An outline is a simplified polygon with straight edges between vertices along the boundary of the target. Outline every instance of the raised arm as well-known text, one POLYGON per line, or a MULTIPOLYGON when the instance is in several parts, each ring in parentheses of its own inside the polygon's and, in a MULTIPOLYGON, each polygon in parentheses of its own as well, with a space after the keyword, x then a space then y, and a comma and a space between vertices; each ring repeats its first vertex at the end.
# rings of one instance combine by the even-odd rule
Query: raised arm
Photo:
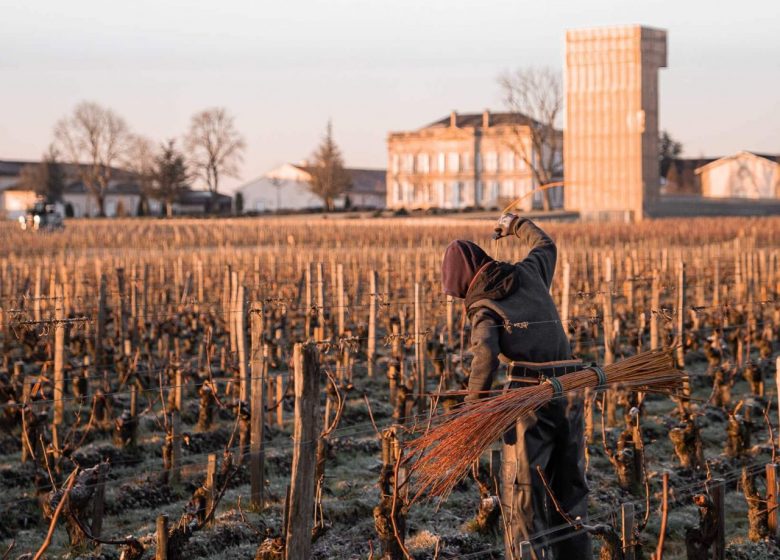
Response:
POLYGON ((540 228, 530 220, 525 218, 521 218, 515 229, 516 236, 522 241, 532 247, 529 253, 523 261, 525 263, 530 263, 536 266, 546 286, 549 288, 552 282, 557 260, 557 249, 555 244, 551 238, 540 228))
POLYGON ((537 270, 547 287, 551 285, 557 258, 557 249, 552 239, 529 219, 506 213, 499 220, 495 232, 494 239, 514 235, 532 247, 529 254, 520 264, 531 265, 537 270))

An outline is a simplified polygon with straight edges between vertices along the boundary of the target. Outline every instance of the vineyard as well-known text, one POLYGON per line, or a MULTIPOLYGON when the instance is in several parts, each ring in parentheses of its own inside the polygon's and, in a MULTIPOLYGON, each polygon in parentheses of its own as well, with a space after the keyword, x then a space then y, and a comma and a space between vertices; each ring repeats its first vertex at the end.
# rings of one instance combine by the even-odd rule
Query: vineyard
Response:
MULTIPOLYGON (((313 217, 206 220, 72 220, 62 233, 37 234, 0 224, 0 555, 4 558, 78 558, 435 559, 505 558, 497 490, 500 449, 489 450, 443 502, 416 495, 404 447, 439 413, 462 402, 469 367, 469 333, 461 302, 441 295, 440 275, 442 251, 452 239, 473 239, 497 260, 518 261, 528 252, 516 239, 491 240, 493 221, 461 218, 327 218, 313 217)), ((607 366, 648 349, 669 348, 678 366, 687 370, 689 401, 619 389, 585 393, 588 484, 591 490, 588 526, 601 559, 780 558, 780 469, 776 365, 780 325, 780 218, 658 220, 636 224, 543 224, 559 248, 552 293, 576 357, 607 366)), ((545 321, 502 325, 506 329, 545 329, 545 321)), ((551 539, 569 526, 550 528, 551 539)))

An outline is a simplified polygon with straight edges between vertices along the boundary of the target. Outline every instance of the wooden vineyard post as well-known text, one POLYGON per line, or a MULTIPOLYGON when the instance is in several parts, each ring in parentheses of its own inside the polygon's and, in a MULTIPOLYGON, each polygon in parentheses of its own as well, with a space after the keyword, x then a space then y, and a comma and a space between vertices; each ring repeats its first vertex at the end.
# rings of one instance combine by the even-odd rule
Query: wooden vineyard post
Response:
MULTIPOLYGON (((612 284, 607 282, 602 282, 602 316, 604 339, 604 354, 603 365, 610 365, 615 362, 613 325, 614 313, 612 290, 612 284)), ((613 427, 617 425, 617 411, 618 395, 616 389, 606 389, 606 410, 602 410, 602 414, 606 414, 608 426, 613 427)), ((590 394, 590 399, 595 398, 595 395, 590 394)), ((592 417, 592 404, 589 413, 592 417)))
POLYGON ((231 353, 237 353, 236 325, 237 305, 238 297, 237 293, 238 287, 238 275, 237 271, 232 271, 230 274, 229 289, 229 295, 227 313, 229 328, 229 335, 230 344, 229 348, 231 353))
POLYGON ((568 260, 563 262, 562 279, 561 312, 561 321, 564 332, 569 333, 568 325, 570 309, 570 264, 568 260))
POLYGON ((181 463, 182 449, 181 444, 182 440, 181 423, 180 415, 179 411, 175 410, 171 412, 171 469, 170 478, 172 483, 176 484, 180 482, 181 476, 181 463))
POLYGON ((325 340, 325 294, 323 262, 318 262, 316 267, 317 273, 317 289, 316 293, 317 297, 317 323, 316 340, 320 341, 325 340))
MULTIPOLYGON (((65 335, 65 314, 63 292, 62 285, 56 287, 55 305, 54 348, 54 386, 53 390, 54 406, 54 424, 59 426, 63 423, 64 411, 63 399, 65 386, 64 371, 65 335)), ((56 447, 59 447, 59 442, 54 442, 56 447)))
POLYGON ((250 396, 250 377, 247 348, 246 325, 247 306, 244 299, 245 293, 245 289, 243 285, 236 288, 236 298, 234 302, 235 316, 235 333, 236 347, 238 355, 239 375, 239 399, 244 402, 249 402, 250 396))
POLYGON ((91 529, 92 535, 100 538, 102 530, 102 525, 104 510, 105 484, 105 472, 102 467, 98 469, 98 480, 94 491, 91 529))
POLYGON ((651 304, 649 320, 650 320, 650 348, 654 350, 659 348, 659 344, 660 304, 660 289, 659 274, 657 270, 652 273, 651 298, 651 304))
POLYGON ((310 339, 312 335, 312 312, 311 314, 312 306, 312 276, 311 263, 307 263, 304 273, 305 315, 305 324, 304 331, 305 339, 310 339))
POLYGON ((685 284, 686 284, 685 265, 684 261, 679 261, 677 269, 677 303, 676 301, 677 335, 677 364, 680 369, 684 369, 685 363, 684 359, 685 351, 684 347, 685 343, 685 336, 684 329, 686 309, 685 284))
POLYGON ((34 283, 33 298, 33 317, 35 321, 41 321, 41 310, 42 288, 42 268, 40 264, 36 266, 36 271, 34 283))
POLYGON ((777 508, 780 501, 780 497, 778 493, 780 481, 780 467, 776 464, 771 463, 766 465, 766 506, 768 514, 768 524, 769 534, 772 539, 777 540, 780 536, 779 517, 777 508))
POLYGON ((293 435, 293 452, 290 495, 289 517, 285 551, 287 560, 308 559, 310 555, 313 520, 315 483, 314 476, 316 457, 316 443, 319 436, 319 409, 320 373, 316 346, 297 343, 294 348, 295 419, 293 435))
POLYGON ((183 371, 180 363, 177 361, 175 365, 173 387, 172 386, 173 396, 173 408, 180 412, 182 411, 183 401, 183 392, 184 384, 183 371))
POLYGON ((337 280, 336 284, 337 296, 337 332, 338 336, 343 336, 345 331, 345 321, 346 301, 344 283, 344 270, 342 264, 337 264, 337 280))
POLYGON ((104 362, 104 351, 106 320, 106 305, 107 279, 105 274, 101 274, 99 282, 98 301, 97 322, 95 336, 95 362, 96 372, 98 372, 107 365, 104 362))
MULTIPOLYGON (((32 458, 30 451, 34 442, 30 442, 28 434, 28 430, 26 426, 23 426, 21 433, 21 462, 25 463, 32 458)), ((22 402, 25 407, 31 406, 31 390, 34 383, 34 379, 31 375, 23 379, 22 402)))
POLYGON ((652 560, 662 560, 668 519, 669 478, 669 472, 664 472, 662 479, 662 515, 658 541, 655 555, 652 560))
POLYGON ((635 560, 634 534, 634 505, 631 503, 623 503, 621 506, 621 535, 623 554, 624 560, 635 560))
POLYGON ((371 270, 369 274, 369 288, 370 292, 369 309, 368 337, 367 346, 368 372, 369 377, 373 377, 373 369, 376 359, 377 320, 378 284, 378 275, 376 270, 371 270))
MULTIPOLYGON (((216 454, 209 454, 207 461, 206 481, 205 485, 207 492, 206 515, 215 507, 216 487, 217 458, 216 454)), ((215 521, 216 515, 212 515, 211 519, 208 524, 209 526, 213 526, 215 521)))
POLYGON ((604 365, 609 365, 613 364, 615 359, 614 348, 613 323, 614 322, 613 299, 611 285, 605 281, 602 285, 603 328, 604 336, 604 365))
POLYGON ((167 560, 168 532, 168 516, 164 514, 157 516, 156 527, 156 547, 155 560, 167 560))
POLYGON ((251 507, 257 511, 261 510, 263 506, 264 490, 264 426, 265 420, 264 409, 265 397, 264 393, 266 378, 265 372, 266 364, 263 353, 263 310, 261 302, 253 302, 250 310, 251 336, 251 393, 250 400, 251 404, 250 455, 250 461, 251 507))
POLYGON ((446 298, 446 321, 447 343, 447 348, 452 348, 454 343, 454 300, 453 296, 448 295, 446 298))
POLYGON ((284 389, 282 374, 276 376, 276 383, 275 387, 276 391, 276 401, 277 405, 276 410, 276 418, 277 424, 280 429, 284 427, 284 409, 283 405, 284 389))
POLYGON ((713 277, 712 306, 720 306, 720 264, 717 255, 714 260, 713 267, 713 277))
POLYGON ((717 517, 717 524, 716 533, 713 545, 713 560, 724 560, 725 556, 725 480, 717 478, 710 481, 710 493, 717 517))
POLYGON ((425 359, 426 348, 425 347, 425 337, 423 333, 423 303, 424 293, 420 283, 415 283, 414 287, 415 301, 414 329, 416 373, 417 373, 417 401, 419 413, 424 413, 427 409, 427 403, 425 402, 426 382, 425 359))
MULTIPOLYGON (((776 359, 776 375, 775 373, 776 381, 776 387, 778 396, 780 396, 780 357, 779 355, 776 359)), ((778 407, 778 419, 780 423, 780 404, 778 407)), ((779 434, 778 439, 780 445, 780 436, 779 434)), ((780 397, 779 398, 778 402, 780 402, 780 397)))

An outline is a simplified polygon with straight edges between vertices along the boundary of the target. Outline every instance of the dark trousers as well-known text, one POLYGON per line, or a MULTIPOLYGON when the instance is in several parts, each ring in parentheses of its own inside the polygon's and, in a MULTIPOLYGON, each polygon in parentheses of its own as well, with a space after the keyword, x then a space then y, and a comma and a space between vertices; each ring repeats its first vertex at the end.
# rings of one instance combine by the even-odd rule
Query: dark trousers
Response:
POLYGON ((581 398, 563 397, 552 401, 538 411, 535 417, 521 419, 514 429, 505 433, 502 460, 501 498, 507 560, 520 560, 520 542, 528 540, 532 543, 534 560, 592 560, 590 537, 587 533, 571 529, 556 510, 537 471, 540 466, 552 491, 563 510, 572 518, 581 517, 584 523, 587 519, 587 498, 588 490, 584 476, 584 452, 583 407, 581 398))

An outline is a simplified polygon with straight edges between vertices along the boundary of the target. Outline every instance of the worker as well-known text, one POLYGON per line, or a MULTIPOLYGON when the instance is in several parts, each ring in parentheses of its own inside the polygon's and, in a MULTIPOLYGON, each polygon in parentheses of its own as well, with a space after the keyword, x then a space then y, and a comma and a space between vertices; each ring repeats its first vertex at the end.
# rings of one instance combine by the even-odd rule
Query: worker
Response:
MULTIPOLYGON (((569 341, 550 293, 556 262, 556 246, 550 237, 530 220, 506 213, 499 220, 495 238, 516 236, 531 249, 521 262, 513 264, 494 260, 473 242, 460 240, 451 242, 445 252, 442 268, 442 281, 445 294, 463 299, 471 327, 471 349, 472 357, 466 401, 488 397, 500 362, 507 363, 507 388, 525 387, 583 368, 578 360, 572 360, 569 341)), ((549 494, 553 494, 561 509, 574 519, 587 520, 587 489, 584 473, 583 409, 581 397, 560 397, 553 399, 533 416, 519 419, 514 428, 505 433, 502 452, 500 497, 507 559, 520 559, 520 543, 530 540, 535 560, 592 560, 590 537, 587 533, 568 525, 554 506, 549 494), (540 466, 552 492, 547 491, 536 467, 540 466)))

